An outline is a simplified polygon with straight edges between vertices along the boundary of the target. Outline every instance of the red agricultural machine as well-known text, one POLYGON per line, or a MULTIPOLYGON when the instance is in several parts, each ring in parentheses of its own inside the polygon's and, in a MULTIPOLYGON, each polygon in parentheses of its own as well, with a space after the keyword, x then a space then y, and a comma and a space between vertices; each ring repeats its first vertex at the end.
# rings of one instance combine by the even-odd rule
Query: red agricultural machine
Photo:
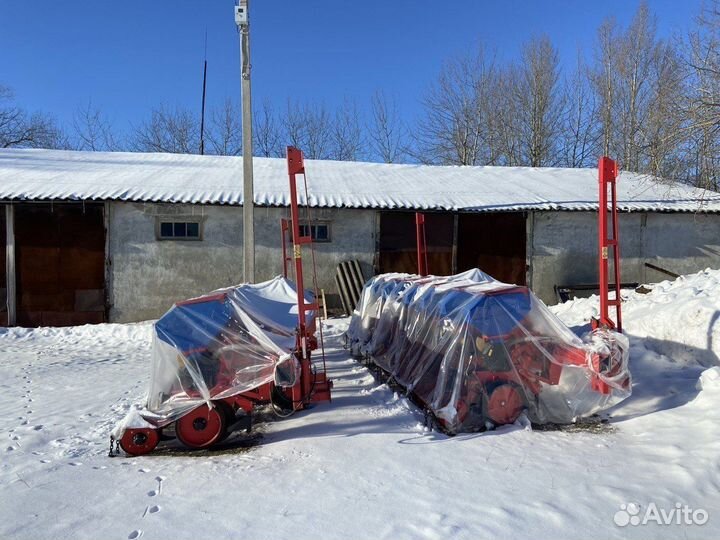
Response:
POLYGON ((524 412, 535 423, 570 423, 617 403, 630 394, 630 377, 627 364, 629 346, 625 337, 605 329, 595 330, 584 343, 559 321, 527 288, 501 283, 481 273, 468 272, 450 277, 381 275, 369 281, 347 333, 349 347, 354 356, 364 359, 401 387, 434 419, 441 430, 450 433, 473 431, 514 422, 524 412))
POLYGON ((282 276, 260 284, 246 284, 221 290, 175 304, 154 326, 151 379, 147 402, 142 410, 133 410, 113 432, 110 451, 111 457, 122 448, 129 456, 150 453, 163 438, 175 438, 188 448, 207 448, 221 441, 239 426, 250 430, 252 410, 261 405, 271 405, 277 414, 284 417, 313 403, 330 400, 332 383, 326 376, 324 361, 313 361, 312 355, 319 345, 316 335, 318 306, 314 295, 304 291, 302 245, 312 246, 312 237, 301 235, 296 176, 305 174, 302 152, 289 146, 287 156, 291 201, 290 227, 292 236, 295 284, 282 276))
POLYGON ((601 158, 600 163, 599 249, 601 316, 584 342, 576 336, 539 301, 528 288, 502 283, 475 269, 455 276, 428 276, 423 215, 416 214, 418 275, 388 274, 377 276, 367 283, 346 335, 348 346, 355 357, 364 359, 405 390, 427 413, 435 418, 440 429, 449 433, 472 431, 514 422, 524 410, 535 423, 570 423, 613 405, 629 395, 631 383, 628 365, 629 344, 626 338, 613 330, 615 325, 608 315, 608 305, 615 306, 620 327, 619 263, 617 213, 615 193, 616 164, 607 158, 601 158), (608 248, 614 249, 615 299, 608 299, 608 248), (612 235, 608 238, 607 213, 607 186, 611 188, 612 235))

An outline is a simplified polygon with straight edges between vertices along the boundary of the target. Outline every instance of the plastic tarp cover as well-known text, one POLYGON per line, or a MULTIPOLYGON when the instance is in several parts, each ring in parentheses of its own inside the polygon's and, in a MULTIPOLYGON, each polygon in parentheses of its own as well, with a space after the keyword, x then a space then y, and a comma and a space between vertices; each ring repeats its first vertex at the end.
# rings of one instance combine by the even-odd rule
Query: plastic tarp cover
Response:
POLYGON ((370 358, 433 413, 445 430, 452 433, 477 430, 514 421, 524 410, 533 423, 570 423, 616 404, 630 395, 629 342, 623 335, 606 330, 598 330, 581 339, 571 331, 527 288, 499 282, 477 270, 447 277, 388 274, 376 276, 366 284, 346 334, 348 346, 355 357, 370 358))
MULTIPOLYGON (((215 291, 206 295, 176 304, 154 324, 151 360, 151 379, 145 408, 131 413, 116 430, 117 436, 127 427, 144 427, 148 422, 156 427, 168 424, 201 404, 249 391, 271 381, 280 386, 293 386, 299 376, 299 363, 292 352, 295 347, 298 318, 296 285, 281 276, 271 280, 256 284, 245 284, 215 291)), ((315 312, 307 312, 307 327, 314 328, 315 312)), ((306 291, 306 303, 312 303, 313 297, 306 291)))

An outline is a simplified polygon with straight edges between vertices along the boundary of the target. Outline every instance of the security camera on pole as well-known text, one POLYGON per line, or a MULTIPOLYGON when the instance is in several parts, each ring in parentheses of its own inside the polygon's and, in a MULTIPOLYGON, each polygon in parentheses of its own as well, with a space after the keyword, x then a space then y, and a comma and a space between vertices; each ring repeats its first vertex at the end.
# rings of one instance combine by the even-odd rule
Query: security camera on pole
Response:
POLYGON ((240 39, 241 76, 242 118, 243 168, 243 246, 244 250, 243 263, 243 281, 247 283, 255 283, 254 215, 253 165, 252 158, 252 136, 251 85, 250 76, 251 66, 250 61, 248 0, 239 0, 239 4, 235 6, 235 21, 238 27, 240 39))

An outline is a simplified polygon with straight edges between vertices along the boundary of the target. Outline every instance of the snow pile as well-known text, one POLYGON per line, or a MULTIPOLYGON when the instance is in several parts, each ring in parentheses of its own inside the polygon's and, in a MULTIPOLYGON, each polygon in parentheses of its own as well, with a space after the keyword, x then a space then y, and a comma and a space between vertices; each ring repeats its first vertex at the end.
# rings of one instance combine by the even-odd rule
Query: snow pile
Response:
MULTIPOLYGON (((622 312, 624 330, 635 344, 641 341, 646 348, 679 362, 698 363, 705 366, 720 365, 720 270, 707 269, 698 273, 680 277, 673 281, 664 281, 650 286, 651 292, 644 294, 629 290, 622 290, 623 304, 622 312)), ((550 308, 569 326, 585 325, 590 318, 598 316, 599 298, 594 295, 589 298, 575 299, 550 308)), ((615 312, 611 307, 611 318, 615 312)))

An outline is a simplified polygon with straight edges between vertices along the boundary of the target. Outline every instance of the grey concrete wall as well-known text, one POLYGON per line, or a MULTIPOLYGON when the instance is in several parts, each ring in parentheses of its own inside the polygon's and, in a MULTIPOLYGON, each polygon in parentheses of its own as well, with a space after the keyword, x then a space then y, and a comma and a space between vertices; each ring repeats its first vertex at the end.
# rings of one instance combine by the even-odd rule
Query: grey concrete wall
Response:
MULTIPOLYGON (((340 301, 335 282, 335 273, 337 265, 341 262, 356 259, 360 261, 361 270, 366 279, 372 276, 376 244, 376 211, 357 209, 312 209, 308 219, 330 223, 331 242, 318 242, 313 245, 318 279, 318 287, 325 290, 328 307, 340 307, 340 301)), ((282 273, 282 257, 280 243, 280 221, 282 217, 289 218, 289 210, 284 208, 255 208, 256 256, 256 269, 258 279, 266 279, 282 273)), ((303 246, 303 264, 306 287, 311 288, 312 260, 309 246, 303 246)), ((305 211, 301 209, 301 219, 306 217, 305 211)))
MULTIPOLYGON (((176 301, 242 281, 242 208, 221 206, 111 203, 108 214, 108 283, 111 321, 122 322, 142 320, 159 317, 176 301), (156 233, 157 218, 168 217, 179 219, 199 216, 203 223, 203 239, 199 241, 158 241, 156 233)), ((649 262, 679 274, 695 272, 708 267, 720 267, 720 215, 664 213, 633 213, 620 215, 621 236, 622 280, 626 282, 653 282, 667 278, 663 274, 645 267, 644 263, 649 262)), ((529 265, 528 284, 547 303, 556 303, 554 286, 597 282, 597 221, 595 212, 537 212, 528 214, 527 256, 529 265)), ((332 242, 315 244, 319 288, 325 289, 329 306, 339 305, 334 277, 336 265, 345 260, 358 259, 366 278, 372 276, 376 242, 376 212, 372 210, 337 209, 315 209, 312 214, 313 219, 330 222, 332 242)), ((256 208, 256 280, 268 279, 282 272, 279 221, 288 214, 285 208, 256 208)), ((304 247, 304 264, 307 280, 311 274, 309 248, 304 247)))
MULTIPOLYGON (((679 274, 696 272, 708 267, 720 268, 720 215, 708 214, 651 213, 619 214, 620 228, 621 281, 626 282, 656 282, 669 278, 665 275, 644 266, 647 262, 679 274)), ((554 285, 572 285, 586 283, 597 283, 597 214, 593 212, 537 212, 529 218, 528 251, 528 260, 531 267, 529 283, 536 294, 547 303, 556 303, 554 285)))
MULTIPOLYGON (((163 314, 174 302, 242 281, 242 208, 222 206, 194 205, 140 204, 116 202, 109 205, 108 228, 108 283, 110 303, 110 320, 114 322, 136 321, 155 318, 163 314), (156 234, 157 221, 165 216, 179 220, 199 217, 203 224, 203 237, 200 241, 158 240, 156 234)), ((329 306, 337 299, 334 275, 336 264, 344 260, 358 259, 366 276, 371 276, 375 245, 375 212, 370 210, 324 209, 312 211, 313 219, 329 221, 331 228, 331 243, 315 244, 319 288, 325 288, 329 306)), ((280 243, 280 217, 287 217, 287 208, 256 208, 256 281, 265 280, 282 273, 282 259, 280 243)), ((304 246, 304 262, 308 280, 310 275, 310 252, 304 246)))

